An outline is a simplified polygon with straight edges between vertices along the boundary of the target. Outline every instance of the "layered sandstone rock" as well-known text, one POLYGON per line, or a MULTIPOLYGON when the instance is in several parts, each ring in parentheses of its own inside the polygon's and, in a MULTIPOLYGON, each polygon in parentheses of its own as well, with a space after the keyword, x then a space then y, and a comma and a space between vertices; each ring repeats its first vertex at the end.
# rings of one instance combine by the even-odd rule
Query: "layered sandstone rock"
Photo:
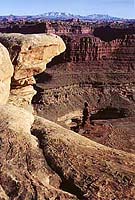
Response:
POLYGON ((124 72, 129 72, 134 70, 134 64, 135 60, 134 57, 135 51, 134 53, 135 45, 135 36, 134 34, 130 35, 126 35, 122 38, 116 38, 115 40, 109 41, 103 41, 98 38, 88 34, 80 34, 76 35, 65 34, 61 35, 61 36, 66 44, 67 47, 65 52, 59 56, 53 59, 53 62, 48 65, 50 66, 55 65, 59 65, 64 63, 64 65, 67 70, 70 64, 70 68, 76 71, 78 67, 78 71, 83 69, 92 71, 96 71, 97 69, 101 71, 106 70, 112 70, 124 72))
MULTIPOLYGON (((39 115, 48 119, 55 122, 59 121, 58 119, 64 116, 69 113, 73 113, 74 111, 78 111, 82 112, 84 105, 85 101, 89 102, 90 110, 101 110, 107 107, 116 108, 120 111, 121 109, 124 111, 121 117, 130 116, 134 116, 135 112, 135 94, 134 73, 107 73, 99 72, 93 73, 89 71, 80 70, 77 74, 75 71, 62 71, 62 69, 57 70, 53 70, 49 69, 47 71, 51 78, 47 81, 44 83, 43 79, 40 79, 40 75, 36 78, 38 83, 38 91, 37 95, 33 99, 33 103, 34 107, 39 115), (42 80, 42 84, 41 84, 39 80, 42 80), (55 115, 51 115, 54 111, 55 115)), ((48 74, 42 74, 41 78, 47 75, 48 74)))
POLYGON ((0 105, 6 104, 8 100, 10 92, 10 88, 11 78, 13 74, 13 66, 10 59, 9 54, 6 48, 1 44, 0 45, 0 105))
POLYGON ((50 62, 53 57, 58 55, 64 51, 65 49, 65 45, 60 37, 53 35, 46 35, 44 34, 34 35, 8 34, 0 34, 0 42, 8 49, 10 56, 12 62, 14 66, 14 73, 12 81, 11 90, 12 88, 11 93, 9 101, 16 105, 20 105, 22 107, 29 107, 27 106, 31 104, 32 97, 34 96, 35 92, 32 86, 35 82, 35 81, 33 76, 44 71, 48 62, 50 62))

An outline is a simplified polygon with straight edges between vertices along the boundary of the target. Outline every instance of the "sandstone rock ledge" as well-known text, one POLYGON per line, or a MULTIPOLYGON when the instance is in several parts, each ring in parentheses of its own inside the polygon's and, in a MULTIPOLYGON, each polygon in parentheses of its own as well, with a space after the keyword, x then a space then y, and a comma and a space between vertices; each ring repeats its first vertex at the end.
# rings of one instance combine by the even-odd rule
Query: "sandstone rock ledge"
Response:
POLYGON ((61 179, 48 165, 36 138, 32 135, 30 131, 34 118, 32 114, 22 107, 28 108, 28 105, 31 105, 31 99, 35 93, 32 85, 33 83, 33 76, 38 73, 44 71, 46 65, 52 58, 65 50, 65 45, 61 38, 54 35, 31 35, 11 34, 6 35, 0 35, 1 39, 0 50, 0 105, 0 148, 0 200, 15 200, 19 199, 28 200, 59 199, 63 200, 66 199, 70 199, 74 200, 77 199, 75 195, 60 190, 61 179), (10 89, 10 81, 11 83, 11 92, 10 89), (7 51, 6 46, 10 52, 7 51), (13 74, 12 80, 11 82, 11 77, 13 74), (10 57, 12 61, 11 64, 10 57))
POLYGON ((46 64, 51 61, 52 58, 58 55, 64 51, 65 51, 65 45, 62 39, 56 35, 36 34, 25 35, 14 33, 12 34, 0 34, 0 42, 8 49, 10 56, 12 62, 14 66, 14 74, 12 78, 11 91, 9 102, 11 102, 15 105, 27 108, 28 110, 28 104, 30 108, 30 106, 32 98, 35 94, 36 93, 32 86, 35 82, 34 78, 33 76, 40 73, 44 71, 46 67, 46 64))

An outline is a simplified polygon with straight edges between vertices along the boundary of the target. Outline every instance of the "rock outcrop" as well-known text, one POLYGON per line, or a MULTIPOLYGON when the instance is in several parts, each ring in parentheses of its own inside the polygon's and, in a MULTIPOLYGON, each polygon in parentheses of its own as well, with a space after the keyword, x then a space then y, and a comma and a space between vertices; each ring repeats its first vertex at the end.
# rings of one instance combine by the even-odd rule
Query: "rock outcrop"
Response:
POLYGON ((53 35, 48 35, 42 34, 36 35, 8 34, 1 34, 0 37, 0 42, 8 49, 10 56, 12 62, 14 66, 14 74, 12 78, 11 91, 10 97, 9 101, 13 103, 16 105, 27 108, 31 105, 31 101, 36 92, 35 92, 32 85, 35 84, 34 75, 35 75, 44 71, 48 62, 50 62, 53 57, 58 55, 64 51, 65 49, 65 45, 60 37, 53 35))

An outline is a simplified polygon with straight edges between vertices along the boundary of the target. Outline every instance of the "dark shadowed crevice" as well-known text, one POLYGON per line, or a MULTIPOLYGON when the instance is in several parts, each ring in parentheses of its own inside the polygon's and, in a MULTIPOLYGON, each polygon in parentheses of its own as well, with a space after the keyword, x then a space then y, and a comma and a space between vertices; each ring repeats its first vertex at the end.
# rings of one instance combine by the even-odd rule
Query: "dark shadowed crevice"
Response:
POLYGON ((32 200, 37 200, 38 198, 38 193, 36 187, 33 183, 31 179, 30 181, 31 181, 32 188, 33 186, 34 194, 36 196, 32 197, 32 200))
POLYGON ((123 108, 120 108, 118 109, 114 107, 106 107, 106 108, 99 110, 97 113, 93 114, 92 113, 91 120, 101 120, 114 119, 125 118, 127 113, 127 110, 123 108))
POLYGON ((34 85, 33 86, 33 87, 36 91, 37 92, 36 95, 33 96, 32 101, 31 103, 34 104, 40 104, 40 106, 43 102, 41 101, 43 100, 42 97, 43 95, 42 94, 44 90, 40 87, 39 88, 36 84, 34 85))
POLYGON ((61 189, 64 191, 71 193, 74 195, 76 195, 79 200, 85 200, 83 196, 85 194, 79 189, 81 188, 79 188, 75 185, 74 184, 72 179, 65 180, 63 177, 62 182, 60 188, 61 189))
POLYGON ((62 172, 61 168, 55 165, 54 164, 53 160, 48 156, 45 155, 45 152, 44 155, 46 160, 48 164, 55 173, 59 175, 62 181, 60 187, 60 189, 71 194, 76 196, 79 200, 85 200, 83 196, 84 194, 79 187, 78 187, 74 184, 74 180, 71 178, 70 177, 67 179, 63 176, 63 172, 62 172))
POLYGON ((52 75, 48 73, 44 72, 41 73, 35 76, 36 83, 47 83, 52 80, 52 75))

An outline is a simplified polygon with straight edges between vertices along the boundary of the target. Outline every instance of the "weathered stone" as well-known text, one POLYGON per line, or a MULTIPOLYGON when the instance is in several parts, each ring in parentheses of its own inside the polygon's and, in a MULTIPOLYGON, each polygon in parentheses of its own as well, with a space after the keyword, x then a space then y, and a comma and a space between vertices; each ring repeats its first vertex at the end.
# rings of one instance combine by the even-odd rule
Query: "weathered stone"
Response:
MULTIPOLYGON (((32 97, 35 93, 32 86, 35 82, 33 76, 35 72, 33 71, 35 70, 37 74, 39 68, 31 70, 32 74, 26 74, 25 78, 22 74, 17 72, 17 68, 18 67, 14 66, 15 70, 14 74, 19 73, 21 78, 15 81, 15 77, 13 77, 12 88, 10 98, 9 97, 10 104, 0 106, 0 159, 0 199, 8 200, 9 199, 21 199, 28 200, 36 199, 40 200, 47 199, 73 200, 77 200, 77 197, 69 193, 60 190, 61 179, 48 165, 42 151, 39 146, 37 138, 31 134, 30 130, 34 119, 33 115, 29 112, 22 108, 16 106, 24 107, 24 103, 31 102, 32 97)), ((53 48, 50 37, 55 38, 54 36, 46 37, 50 40, 44 44, 42 48, 44 49, 40 57, 42 57, 43 52, 47 55, 42 60, 38 61, 37 57, 33 52, 33 56, 35 55, 35 62, 40 66, 48 61, 59 52, 59 42, 55 43, 53 48), (46 52, 45 48, 47 48, 46 45, 50 45, 50 52, 46 52)), ((10 66, 1 65, 4 68, 0 68, 1 72, 1 81, 10 81, 12 73, 5 68, 10 66)), ((35 36, 34 45, 38 44, 40 49, 41 41, 41 36, 38 41, 38 36, 35 36)), ((33 67, 33 62, 31 58, 31 66, 29 66, 29 60, 26 65, 22 63, 22 67, 25 72, 25 67, 33 67)), ((2 65, 5 58, 10 60, 8 56, 1 54, 2 58, 1 57, 2 65)), ((9 95, 10 87, 10 83, 9 86, 8 93, 9 95)), ((4 49, 1 49, 5 51, 5 47, 1 47, 4 49)), ((11 67, 12 65, 10 61, 11 67)), ((63 47, 64 49, 64 42, 63 47)))
POLYGON ((6 103, 7 103, 10 91, 10 88, 11 78, 13 74, 13 68, 12 64, 10 60, 9 54, 6 48, 1 44, 0 45, 0 105, 2 105, 6 103))
POLYGON ((35 121, 33 125, 32 131, 35 136, 39 139, 39 142, 46 158, 53 170, 63 177, 63 188, 68 185, 68 191, 74 191, 76 195, 80 199, 91 199, 93 200, 98 199, 102 199, 109 200, 113 198, 116 199, 134 199, 135 195, 134 186, 135 188, 135 173, 134 169, 135 159, 135 155, 114 149, 110 148, 95 142, 77 134, 43 118, 35 117, 35 121))
POLYGON ((2 187, 1 186, 0 184, 0 199, 5 200, 9 200, 9 198, 6 194, 2 187))
POLYGON ((24 109, 16 107, 12 105, 6 105, 4 106, 0 106, 0 158, 1 158, 0 163, 0 197, 6 199, 4 200, 11 199, 21 199, 28 200, 36 199, 40 200, 47 199, 54 199, 54 200, 58 198, 62 200, 72 199, 73 200, 78 199, 74 196, 59 189, 61 182, 60 178, 48 165, 42 151, 39 146, 38 141, 35 137, 31 135, 30 130, 32 124, 34 119, 32 115, 24 109))
POLYGON ((12 62, 15 68, 14 79, 17 80, 30 77, 44 71, 47 63, 51 61, 52 58, 58 55, 64 51, 65 49, 65 45, 61 38, 55 35, 37 34, 26 35, 18 34, 0 34, 0 42, 5 46, 6 46, 9 52, 11 59, 12 62))

